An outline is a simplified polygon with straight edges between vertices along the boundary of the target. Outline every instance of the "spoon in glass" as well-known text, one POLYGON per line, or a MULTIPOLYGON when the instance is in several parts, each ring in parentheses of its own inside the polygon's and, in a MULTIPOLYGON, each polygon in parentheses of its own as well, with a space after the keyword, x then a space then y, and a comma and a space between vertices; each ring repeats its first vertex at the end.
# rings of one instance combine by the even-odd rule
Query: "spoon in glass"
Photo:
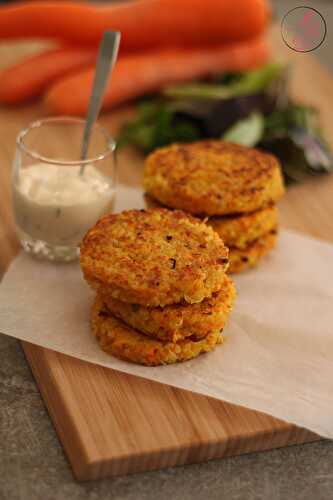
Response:
MULTIPOLYGON (((107 83, 112 72, 115 63, 117 59, 120 41, 120 32, 106 31, 103 35, 99 48, 98 56, 92 90, 90 97, 87 116, 83 136, 80 159, 83 161, 86 159, 89 147, 89 142, 92 129, 100 111, 107 83)), ((84 164, 82 164, 80 170, 80 175, 83 175, 84 171, 84 164)))

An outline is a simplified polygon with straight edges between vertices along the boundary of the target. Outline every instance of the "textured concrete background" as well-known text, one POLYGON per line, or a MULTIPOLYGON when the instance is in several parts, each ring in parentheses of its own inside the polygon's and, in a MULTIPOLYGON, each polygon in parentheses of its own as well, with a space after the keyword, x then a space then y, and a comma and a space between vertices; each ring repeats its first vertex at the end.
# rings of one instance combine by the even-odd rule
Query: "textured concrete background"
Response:
MULTIPOLYGON (((209 462, 205 464, 187 466, 155 472, 138 474, 120 478, 84 483, 78 483, 74 480, 69 466, 35 384, 19 344, 16 340, 0 335, 0 500, 80 500, 84 499, 123 500, 167 500, 171 498, 182 500, 220 500, 224 498, 231 500, 279 500, 283 499, 304 500, 324 500, 333 498, 333 443, 326 441, 209 462)), ((328 29, 326 44, 317 51, 317 55, 333 70, 332 44, 330 40, 333 17, 333 3, 310 1, 307 5, 316 6, 326 18, 328 29)), ((279 0, 274 3, 277 17, 281 17, 288 10, 302 2, 279 0)))

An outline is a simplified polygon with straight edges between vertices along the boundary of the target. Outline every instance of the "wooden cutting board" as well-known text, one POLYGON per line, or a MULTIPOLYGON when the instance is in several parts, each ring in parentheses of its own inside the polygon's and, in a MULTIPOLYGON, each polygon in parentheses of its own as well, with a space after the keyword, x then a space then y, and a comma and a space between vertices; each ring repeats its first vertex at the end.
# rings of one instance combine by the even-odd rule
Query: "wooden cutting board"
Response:
MULTIPOLYGON (((84 480, 160 468, 289 445, 319 439, 314 434, 261 413, 87 363, 28 343, 22 345, 54 424, 77 478, 84 480)), ((281 225, 333 242, 333 175, 291 188, 281 204, 281 225)), ((1 211, 0 228, 0 264, 3 272, 18 249, 10 205, 10 169, 15 147, 15 137, 20 129, 32 120, 44 114, 41 103, 22 108, 0 110, 0 160, 1 211)), ((278 30, 272 37, 275 52, 281 52, 295 64, 292 93, 300 99, 320 106, 327 136, 333 148, 333 114, 330 106, 333 101, 333 82, 327 71, 311 56, 290 51, 280 44, 278 30)), ((120 181, 132 185, 139 185, 142 173, 142 159, 131 152, 124 152, 120 157, 120 181)), ((37 48, 31 45, 0 46, 0 60, 3 66, 37 48)), ((105 117, 101 120, 112 132, 131 111, 121 111, 105 117)))

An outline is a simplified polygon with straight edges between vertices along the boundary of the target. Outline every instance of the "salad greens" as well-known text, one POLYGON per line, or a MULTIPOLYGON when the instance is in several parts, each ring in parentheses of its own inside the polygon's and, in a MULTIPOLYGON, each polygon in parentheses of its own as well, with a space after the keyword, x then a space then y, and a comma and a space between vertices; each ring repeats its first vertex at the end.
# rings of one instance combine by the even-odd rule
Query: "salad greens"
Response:
POLYGON ((159 94, 147 97, 138 104, 136 116, 123 127, 118 138, 118 147, 131 144, 146 154, 157 148, 176 142, 189 142, 209 138, 217 138, 253 147, 258 147, 274 154, 279 158, 287 181, 302 181, 306 176, 321 174, 333 170, 333 158, 328 146, 323 137, 320 127, 318 110, 313 107, 296 103, 290 100, 287 94, 289 67, 275 63, 244 73, 230 73, 218 76, 213 79, 185 84, 168 86, 162 89, 159 94))
POLYGON ((260 113, 254 111, 247 117, 237 122, 226 131, 222 137, 225 141, 241 144, 250 147, 254 146, 262 139, 264 131, 265 125, 264 116, 260 113))
POLYGON ((189 142, 199 140, 201 136, 199 131, 191 119, 174 119, 175 113, 164 103, 157 101, 145 102, 138 105, 136 119, 132 122, 128 123, 122 130, 117 142, 118 148, 127 145, 133 145, 145 153, 148 153, 155 149, 169 144, 175 142, 189 142))
POLYGON ((162 94, 168 97, 174 98, 199 99, 212 99, 216 100, 233 98, 238 96, 255 94, 265 89, 280 77, 284 67, 276 63, 274 64, 268 64, 258 69, 250 71, 246 73, 235 75, 233 79, 229 79, 229 83, 223 83, 223 80, 216 83, 194 83, 183 85, 168 86, 162 89, 162 94))

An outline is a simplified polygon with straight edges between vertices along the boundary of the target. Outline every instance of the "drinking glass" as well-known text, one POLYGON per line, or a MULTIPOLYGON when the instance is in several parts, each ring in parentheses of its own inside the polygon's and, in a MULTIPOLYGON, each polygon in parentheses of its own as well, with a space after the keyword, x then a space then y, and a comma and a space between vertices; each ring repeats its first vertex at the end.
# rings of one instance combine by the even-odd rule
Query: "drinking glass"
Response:
POLYGON ((87 159, 80 161, 81 146, 85 120, 68 117, 42 119, 34 122, 19 133, 16 143, 16 153, 13 166, 12 181, 12 191, 14 215, 19 238, 24 250, 36 256, 55 261, 69 261, 77 258, 79 254, 78 246, 87 230, 104 214, 112 211, 115 197, 116 179, 115 143, 104 128, 96 124, 92 130, 87 159))

